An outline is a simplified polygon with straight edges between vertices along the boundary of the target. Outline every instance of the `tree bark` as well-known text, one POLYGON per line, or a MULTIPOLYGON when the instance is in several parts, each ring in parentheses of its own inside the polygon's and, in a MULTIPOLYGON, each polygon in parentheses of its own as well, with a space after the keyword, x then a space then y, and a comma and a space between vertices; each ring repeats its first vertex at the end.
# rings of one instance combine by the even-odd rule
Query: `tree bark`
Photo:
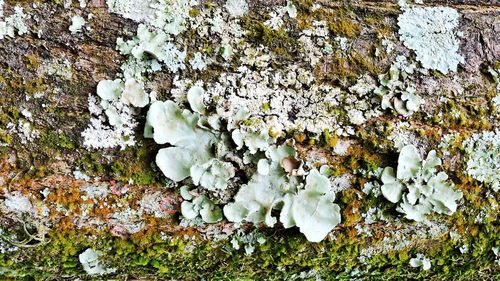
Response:
MULTIPOLYGON (((336 195, 343 206, 343 222, 334 229, 336 238, 317 244, 307 242, 297 230, 259 228, 268 241, 262 245, 257 245, 253 255, 232 249, 230 240, 215 241, 210 233, 235 233, 234 225, 225 221, 214 225, 184 227, 179 225, 180 197, 177 189, 165 187, 166 181, 153 162, 159 146, 152 141, 141 137, 147 109, 141 109, 139 116, 138 146, 123 150, 115 149, 90 150, 84 147, 81 135, 89 123, 88 97, 95 94, 97 83, 104 79, 114 79, 125 59, 115 48, 117 37, 132 38, 135 34, 138 23, 110 13, 103 1, 89 1, 85 9, 74 3, 65 8, 54 1, 6 1, 3 14, 10 15, 15 5, 20 5, 30 17, 26 22, 30 32, 0 41, 0 144, 0 186, 3 202, 14 194, 21 194, 30 200, 32 210, 21 215, 1 207, 0 275, 7 279, 61 280, 87 277, 78 261, 78 255, 88 248, 106 250, 106 263, 119 270, 109 276, 118 280, 211 279, 292 279, 302 277, 386 279, 494 280, 500 277, 500 268, 491 248, 499 245, 498 192, 487 198, 487 187, 465 175, 463 150, 445 158, 443 166, 454 183, 465 195, 459 214, 427 225, 402 220, 398 222, 365 224, 360 212, 367 197, 361 190, 365 180, 356 175, 352 180, 353 186, 336 195), (408 260, 423 250, 432 257, 432 268, 428 273, 409 267, 408 260), (31 141, 9 128, 9 124, 18 124, 20 120, 29 123, 39 134, 31 141), (71 34, 68 29, 73 15, 94 15, 85 25, 83 33, 71 34), (141 209, 140 203, 146 193, 151 195, 164 216, 158 217, 141 209), (89 186, 102 186, 104 193, 91 198, 85 189, 89 186), (486 208, 492 221, 477 223, 473 220, 486 208), (143 211, 126 218, 117 218, 114 214, 129 209, 143 211), (358 257, 372 250, 369 260, 362 265, 358 257), (91 176, 88 180, 75 178, 74 170, 91 176), (363 226, 370 229, 371 238, 358 233, 363 226), (398 236, 385 245, 384 237, 397 232, 398 236), (463 254, 457 249, 466 243, 470 249, 463 254), (132 234, 128 230, 139 225, 142 231, 132 234), (461 237, 457 242, 449 237, 458 232, 461 237), (23 109, 31 113, 31 119, 22 114, 23 109)), ((432 79, 421 78, 417 87, 419 92, 425 93, 425 102, 418 118, 408 119, 389 114, 369 121, 359 128, 347 156, 338 156, 323 142, 297 144, 302 159, 318 159, 338 164, 340 170, 349 174, 370 160, 392 166, 397 165, 397 155, 388 145, 380 124, 394 124, 399 121, 408 121, 420 128, 425 146, 436 147, 443 134, 458 132, 463 136, 499 128, 499 113, 491 109, 491 98, 499 93, 487 67, 500 68, 500 7, 496 1, 424 1, 424 6, 444 6, 456 8, 461 15, 459 30, 463 32, 459 51, 466 60, 453 75, 431 74, 432 79), (447 112, 436 121, 430 120, 446 108, 438 99, 443 96, 448 98, 463 117, 462 121, 452 121, 447 112)), ((328 74, 341 88, 348 88, 357 77, 367 73, 375 78, 388 70, 395 57, 374 57, 374 49, 381 48, 380 41, 385 34, 397 34, 397 17, 401 12, 395 1, 320 1, 336 17, 356 27, 356 36, 350 38, 350 59, 325 65, 328 74)), ((158 88, 169 90, 173 78, 169 73, 154 78, 158 88)), ((252 10, 266 5, 284 5, 285 1, 251 1, 252 10)), ((399 43, 395 51, 411 56, 412 52, 399 43)), ((254 229, 249 225, 242 228, 250 232, 254 229)))

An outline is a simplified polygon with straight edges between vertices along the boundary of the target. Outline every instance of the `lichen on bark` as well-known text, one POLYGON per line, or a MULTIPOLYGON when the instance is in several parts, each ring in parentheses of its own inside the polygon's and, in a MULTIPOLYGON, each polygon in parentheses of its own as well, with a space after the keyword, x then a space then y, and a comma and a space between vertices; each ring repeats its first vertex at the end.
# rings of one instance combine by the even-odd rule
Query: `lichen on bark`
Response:
MULTIPOLYGON (((500 66, 499 7, 476 1, 427 1, 402 8, 394 2, 268 1, 143 1, 154 5, 129 5, 135 1, 6 1, 0 14, 0 23, 23 8, 24 16, 17 16, 15 33, 0 40, 0 275, 5 280, 33 279, 37 280, 102 278, 183 279, 377 279, 495 280, 500 277, 499 262, 498 191, 491 187, 495 173, 488 170, 487 181, 474 166, 497 167, 498 144, 491 136, 498 132, 500 116, 498 107, 500 66), (272 165, 269 147, 292 143, 295 153, 276 162, 277 167, 293 184, 292 192, 307 195, 303 187, 307 172, 316 171, 328 179, 341 219, 323 241, 311 244, 296 228, 286 228, 277 221, 274 229, 261 224, 219 222, 207 225, 199 215, 189 221, 181 215, 181 203, 205 196, 221 210, 237 193, 265 163, 272 165), (381 197, 381 168, 398 166, 399 149, 413 144, 421 157, 435 149, 442 161, 440 168, 463 197, 457 199, 458 207, 453 214, 430 214, 424 222, 413 222, 400 215, 393 204, 381 197), (207 146, 210 164, 196 163, 196 180, 186 177, 174 183, 155 163, 156 152, 168 146, 143 136, 149 104, 142 108, 144 101, 172 101, 197 129, 218 140, 207 146), (405 46, 399 34, 398 17, 413 7, 424 9, 451 8, 459 14, 457 30, 464 34, 459 38, 457 67, 427 69, 412 46, 405 46), (122 147, 88 147, 82 135, 94 118, 112 130, 109 118, 123 113, 122 98, 102 104, 97 92, 98 82, 117 79, 135 87, 126 94, 133 122, 122 147), (109 269, 106 276, 88 276, 78 257, 89 248, 99 252, 99 265, 109 269), (406 111, 409 86, 426 102, 406 111), (221 166, 233 172, 225 174, 223 189, 210 187, 221 166), (85 25, 73 34, 69 29, 74 16, 85 18, 85 25), (430 269, 410 266, 411 260, 422 257, 430 261, 430 269), (381 108, 381 98, 389 92, 391 107, 381 108), (200 89, 194 101, 189 89, 200 89), (89 97, 93 99, 96 112, 89 108, 89 97), (240 106, 247 106, 248 112, 239 112, 240 106), (242 140, 234 141, 234 130, 242 140), (158 11, 170 15, 158 18, 158 11), (109 108, 119 109, 114 116, 109 108), (373 93, 378 87, 384 94, 373 93)), ((276 219, 286 206, 281 202, 273 202, 263 212, 276 219)), ((170 143, 180 148, 186 144, 170 143)))

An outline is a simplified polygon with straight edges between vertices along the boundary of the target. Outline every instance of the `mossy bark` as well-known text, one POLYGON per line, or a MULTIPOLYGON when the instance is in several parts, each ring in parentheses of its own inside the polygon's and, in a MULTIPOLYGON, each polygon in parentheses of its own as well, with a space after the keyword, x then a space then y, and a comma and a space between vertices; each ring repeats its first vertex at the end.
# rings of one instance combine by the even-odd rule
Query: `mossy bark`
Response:
MULTIPOLYGON (((464 155, 458 146, 451 149, 455 156, 445 159, 444 167, 454 183, 465 194, 463 205, 453 216, 434 218, 447 229, 431 234, 432 226, 417 225, 411 222, 364 224, 360 214, 375 206, 391 211, 391 206, 361 192, 365 179, 354 177, 352 187, 338 194, 343 213, 343 223, 334 230, 335 236, 320 243, 308 243, 297 230, 261 229, 267 240, 263 245, 256 245, 252 256, 233 248, 229 240, 215 241, 207 238, 209 230, 232 229, 225 223, 204 227, 180 227, 177 220, 180 200, 177 191, 164 187, 168 183, 153 164, 158 146, 150 140, 140 139, 138 146, 120 150, 89 150, 83 147, 81 135, 91 117, 86 104, 88 96, 94 94, 98 80, 113 79, 124 59, 114 48, 117 37, 131 38, 138 24, 108 12, 103 1, 89 1, 85 14, 92 13, 94 18, 86 24, 89 29, 72 36, 68 29, 73 15, 83 13, 76 2, 66 9, 56 1, 39 1, 35 5, 27 1, 6 1, 5 11, 11 10, 15 4, 22 5, 29 16, 30 34, 0 40, 0 142, 7 146, 0 146, 0 188, 4 195, 19 192, 48 207, 50 214, 42 225, 36 218, 3 212, 0 217, 4 237, 17 232, 18 242, 36 233, 38 237, 21 244, 8 240, 1 241, 0 272, 1 280, 70 280, 87 277, 78 261, 78 254, 90 247, 104 251, 106 263, 118 270, 110 279, 124 280, 137 278, 195 280, 203 278, 218 280, 243 279, 292 279, 304 276, 320 276, 327 280, 361 278, 372 279, 499 280, 500 268, 490 248, 500 244, 498 217, 499 195, 486 198, 487 188, 464 174, 464 155), (144 194, 159 191, 165 199, 168 216, 163 218, 144 215, 144 230, 132 235, 124 234, 118 228, 124 226, 112 217, 116 205, 136 207, 144 194), (76 168, 89 175, 93 184, 104 183, 118 190, 104 199, 90 200, 81 189, 90 183, 73 177, 76 168), (8 130, 6 125, 26 119, 21 113, 24 108, 33 114, 32 125, 41 135, 25 144, 19 135, 8 130), (409 259, 423 251, 434 261, 430 271, 422 271, 409 267, 409 259), (395 231, 403 234, 398 239, 405 242, 404 247, 383 244, 386 236, 395 231), (489 219, 478 224, 474 221, 481 211, 488 210, 489 219), (358 227, 370 227, 371 237, 358 233, 358 227), (81 204, 95 204, 83 218, 81 204), (364 248, 363 257, 370 248, 374 252, 362 262, 359 258, 364 248), (461 234, 461 240, 450 240, 450 232, 461 234), (463 253, 458 248, 466 243, 470 251, 463 253), (46 198, 40 193, 46 189, 51 191, 46 198), (18 250, 7 250, 16 243, 18 250), (126 187, 127 194, 119 193, 126 187)), ((427 94, 425 107, 408 121, 417 125, 426 144, 435 148, 443 134, 455 130, 465 136, 479 131, 499 128, 499 117, 490 101, 497 94, 496 85, 486 69, 500 66, 500 8, 486 1, 425 1, 425 5, 444 5, 456 8, 461 13, 460 30, 464 32, 460 49, 466 60, 455 76, 460 82, 437 73, 431 74, 439 86, 428 85, 423 79, 420 86, 427 94), (442 104, 431 89, 439 89, 440 95, 448 97, 449 102, 442 104)), ((376 48, 381 48, 381 38, 397 33, 398 6, 393 1, 322 1, 329 11, 319 17, 327 21, 331 33, 349 38, 351 48, 346 54, 338 53, 317 73, 321 79, 342 87, 350 85, 361 75, 368 73, 374 76, 386 72, 394 57, 373 55, 376 48)), ((324 159, 338 176, 361 168, 395 166, 398 157, 389 149, 388 127, 403 118, 389 114, 358 127, 355 142, 345 156, 332 155, 331 148, 337 140, 327 134, 318 139, 298 132, 295 136, 303 159, 324 159)), ((252 39, 268 45, 285 60, 293 60, 293 39, 286 34, 271 34, 259 22, 245 21, 252 33, 252 39)), ((297 20, 299 25, 307 26, 310 22, 307 16, 312 1, 295 1, 301 12, 297 20)), ((159 88, 169 89, 172 77, 166 74, 155 77, 159 88)), ((277 1, 256 1, 255 7, 277 1)), ((398 46, 400 52, 411 55, 408 50, 398 46)), ((139 119, 142 128, 145 119, 139 119)))

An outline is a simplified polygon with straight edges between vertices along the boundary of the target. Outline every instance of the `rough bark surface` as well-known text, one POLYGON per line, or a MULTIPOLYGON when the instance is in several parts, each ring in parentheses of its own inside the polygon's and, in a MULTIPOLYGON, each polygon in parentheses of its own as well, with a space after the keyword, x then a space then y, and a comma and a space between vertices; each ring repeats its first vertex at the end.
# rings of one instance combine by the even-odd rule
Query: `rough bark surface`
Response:
MULTIPOLYGON (((342 223, 335 228, 336 238, 316 244, 307 242, 297 230, 260 228, 268 242, 257 246, 253 255, 232 249, 230 240, 215 241, 210 233, 234 233, 233 225, 226 222, 200 227, 180 227, 178 220, 181 199, 176 189, 165 187, 168 183, 153 162, 159 146, 151 140, 139 139, 138 146, 125 149, 89 150, 82 145, 81 133, 89 123, 88 96, 94 95, 97 83, 104 79, 113 79, 125 58, 114 49, 117 37, 132 38, 138 24, 108 12, 105 1, 89 1, 87 8, 81 9, 76 2, 66 8, 56 2, 6 1, 3 12, 11 11, 17 3, 30 15, 28 34, 0 40, 0 141, 6 145, 0 147, 0 190, 3 202, 11 194, 22 194, 30 198, 33 210, 48 206, 48 215, 44 217, 14 214, 4 207, 0 216, 1 229, 0 275, 5 280, 72 280, 76 278, 88 278, 78 261, 78 255, 89 247, 106 251, 104 261, 118 271, 107 277, 114 280, 217 279, 229 280, 237 278, 264 279, 333 278, 469 280, 499 280, 500 268, 491 248, 500 244, 498 217, 498 192, 486 197, 487 188, 464 174, 465 154, 457 148, 454 155, 444 159, 444 167, 454 183, 465 195, 458 214, 438 220, 445 228, 408 222, 365 224, 358 210, 367 210, 362 200, 371 200, 362 191, 364 179, 354 178, 352 186, 337 195, 342 205, 342 223), (155 196, 163 216, 159 218, 147 213, 122 219, 113 214, 126 209, 141 209, 140 202, 145 194, 155 196), (23 118, 22 109, 32 113, 31 125, 40 135, 32 141, 24 142, 22 136, 7 127, 23 118), (409 260, 421 251, 432 257, 432 270, 422 271, 408 266, 409 260), (93 13, 85 26, 86 30, 74 35, 68 31, 72 15, 93 13), (107 194, 90 198, 84 188, 89 185, 105 187, 107 194), (406 246, 383 245, 386 233, 399 232, 398 240, 406 246), (373 253, 357 273, 362 248, 373 253), (481 223, 474 222, 481 210, 487 210, 489 219, 481 223), (90 176, 89 180, 75 179, 74 170, 79 170, 90 176), (370 228, 370 237, 358 233, 361 226, 370 228), (450 240, 450 231, 461 234, 459 242, 450 240), (130 234, 128 228, 141 227, 141 232, 130 234), (462 253, 458 248, 469 244, 469 251, 462 253)), ((426 101, 415 118, 409 119, 389 114, 371 120, 359 127, 348 154, 344 156, 335 155, 324 141, 298 143, 301 158, 334 165, 341 174, 373 163, 382 167, 397 164, 397 156, 388 142, 384 126, 403 120, 418 126, 422 147, 436 148, 444 133, 457 132, 464 136, 487 130, 499 129, 499 110, 492 109, 491 98, 498 94, 495 82, 486 69, 500 65, 500 6, 494 1, 424 1, 426 6, 446 6, 456 8, 461 15, 459 29, 464 33, 459 50, 466 60, 454 75, 431 74, 432 79, 422 78, 417 86, 426 101), (441 97, 448 97, 461 118, 452 118, 451 103, 439 102, 441 97)), ((394 58, 390 56, 374 57, 374 52, 384 34, 397 31, 397 16, 401 13, 397 4, 391 1, 321 1, 337 16, 355 27, 356 35, 350 38, 350 56, 345 60, 333 60, 323 66, 324 75, 341 87, 348 87, 361 75, 368 73, 374 77, 387 71, 394 58)), ((154 77, 157 89, 169 89, 173 78, 168 73, 154 77)), ((265 5, 283 5, 284 1, 252 1, 253 8, 265 5)), ((147 109, 142 108, 138 132, 140 136, 147 109)), ((395 49, 410 56, 411 52, 400 44, 395 49)), ((245 226, 249 233, 253 227, 245 226)))

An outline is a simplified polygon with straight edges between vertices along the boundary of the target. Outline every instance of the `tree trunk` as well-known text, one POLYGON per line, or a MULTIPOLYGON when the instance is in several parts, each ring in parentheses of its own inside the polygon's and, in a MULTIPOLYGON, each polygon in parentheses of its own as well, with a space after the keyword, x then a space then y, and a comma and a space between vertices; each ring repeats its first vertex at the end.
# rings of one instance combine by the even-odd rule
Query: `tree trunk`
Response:
MULTIPOLYGON (((457 71, 444 74, 434 70, 411 79, 426 102, 409 118, 389 110, 353 127, 355 134, 331 138, 329 133, 318 134, 296 131, 287 133, 287 137, 294 138, 300 159, 317 167, 327 163, 336 178, 348 179, 348 187, 337 191, 335 202, 341 207, 342 220, 321 243, 308 242, 297 228, 269 227, 244 224, 238 228, 226 220, 214 224, 188 225, 180 222, 180 203, 179 186, 166 178, 155 164, 156 153, 163 146, 142 137, 148 107, 136 109, 137 126, 135 130, 136 145, 125 148, 94 149, 86 147, 82 135, 92 117, 88 104, 89 96, 95 96, 98 82, 105 79, 115 80, 127 58, 115 49, 118 37, 130 39, 136 35, 138 23, 108 11, 104 0, 91 0, 84 9, 76 2, 66 5, 60 1, 5 1, 3 21, 14 12, 14 5, 24 8, 28 33, 0 39, 0 188, 2 193, 0 224, 0 273, 4 279, 69 280, 90 278, 79 261, 79 255, 89 248, 101 251, 100 261, 109 271, 107 277, 116 280, 268 279, 377 279, 498 280, 500 274, 499 257, 492 250, 500 246, 498 218, 500 197, 490 187, 467 174, 467 154, 459 141, 451 145, 448 155, 438 146, 446 134, 458 134, 460 141, 475 133, 498 130, 500 120, 498 84, 500 65, 500 9, 495 1, 426 1, 418 7, 446 6, 456 9, 460 15, 458 30, 462 31, 459 52, 464 58, 457 71), (377 180, 358 171, 398 165, 398 152, 390 138, 391 128, 398 130, 399 122, 408 122, 412 128, 411 137, 421 152, 436 149, 444 162, 440 170, 446 171, 455 189, 463 193, 458 210, 450 216, 433 214, 424 222, 409 221, 385 198, 364 194, 365 183, 377 180), (409 261, 420 253, 431 259, 430 271, 412 267, 409 261), (73 34, 68 30, 74 15, 82 15, 87 21, 80 32, 73 34), (390 219, 367 222, 366 216, 371 208, 377 208, 390 219), (344 140, 351 144, 345 153, 334 152, 344 140), (256 242, 261 235, 266 242, 256 242)), ((315 80, 326 81, 346 92, 364 74, 377 84, 378 75, 386 73, 397 55, 401 54, 415 62, 415 54, 398 40, 398 17, 402 12, 396 1, 317 1, 322 4, 331 37, 345 38, 349 44, 346 51, 337 50, 315 70, 315 80), (394 52, 376 56, 374 52, 384 51, 387 47, 380 42, 389 37, 394 45, 394 52)), ((269 18, 263 11, 277 5, 285 6, 287 1, 249 1, 249 22, 257 26, 269 18)), ((155 89, 162 96, 172 88, 174 74, 161 70, 148 83, 148 92, 155 89)), ((263 40, 262 44, 276 52, 285 49, 283 57, 293 63, 295 52, 289 52, 282 38, 266 40, 258 36, 247 40, 263 40)), ((298 8, 297 27, 311 25, 311 1, 294 1, 298 8)), ((223 70, 210 66, 205 74, 192 77, 212 81, 223 70)), ((225 1, 215 1, 211 5, 223 7, 225 1)), ((200 36, 190 31, 178 36, 200 36)), ((202 11, 208 2, 192 9, 202 11)), ((290 37, 298 36, 292 30, 290 37)))

